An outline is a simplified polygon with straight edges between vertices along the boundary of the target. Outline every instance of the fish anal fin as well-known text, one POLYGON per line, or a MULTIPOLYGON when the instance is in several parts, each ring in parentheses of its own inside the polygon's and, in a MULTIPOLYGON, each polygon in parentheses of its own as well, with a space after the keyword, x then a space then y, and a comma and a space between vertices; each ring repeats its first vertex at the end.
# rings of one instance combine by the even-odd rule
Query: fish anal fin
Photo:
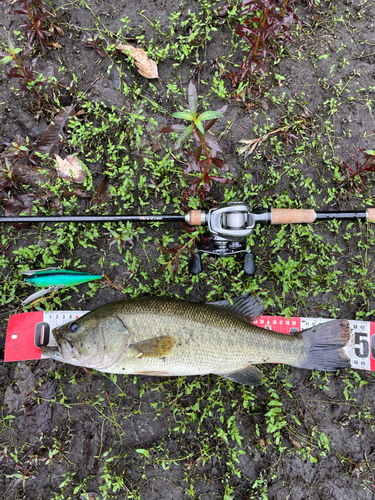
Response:
POLYGON ((174 345, 174 338, 171 336, 160 336, 156 337, 130 345, 129 348, 134 349, 137 353, 136 357, 162 357, 168 355, 172 349, 174 345))
POLYGON ((261 371, 253 365, 250 364, 238 370, 229 373, 221 374, 222 377, 240 384, 252 386, 256 386, 262 384, 263 375, 261 371))

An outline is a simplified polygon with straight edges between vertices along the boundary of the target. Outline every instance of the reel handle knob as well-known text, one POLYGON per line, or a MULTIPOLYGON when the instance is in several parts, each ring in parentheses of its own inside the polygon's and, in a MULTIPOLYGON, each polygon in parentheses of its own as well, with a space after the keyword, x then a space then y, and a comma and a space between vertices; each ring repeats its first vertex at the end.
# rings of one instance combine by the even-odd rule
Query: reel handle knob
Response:
POLYGON ((194 275, 200 274, 203 270, 203 266, 201 256, 201 255, 198 250, 195 255, 194 254, 189 263, 189 272, 194 275))
POLYGON ((243 268, 245 276, 246 275, 254 275, 256 271, 255 261, 254 256, 251 252, 249 252, 245 254, 244 259, 244 263, 243 268))

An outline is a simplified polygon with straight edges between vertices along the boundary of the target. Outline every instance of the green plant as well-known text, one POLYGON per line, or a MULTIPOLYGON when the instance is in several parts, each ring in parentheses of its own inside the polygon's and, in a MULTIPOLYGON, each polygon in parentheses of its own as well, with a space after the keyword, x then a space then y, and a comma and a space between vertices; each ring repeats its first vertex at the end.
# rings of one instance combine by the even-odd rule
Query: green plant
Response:
POLYGON ((105 56, 100 50, 100 47, 102 43, 102 38, 99 34, 95 34, 93 38, 88 38, 86 42, 85 47, 94 49, 95 52, 102 58, 106 57, 105 56))
POLYGON ((25 49, 17 48, 15 46, 9 34, 8 39, 8 47, 6 50, 10 55, 0 51, 1 60, 0 58, 0 66, 3 65, 10 64, 13 66, 5 77, 19 79, 21 82, 21 87, 18 92, 23 96, 28 91, 33 93, 38 104, 40 105, 40 89, 48 85, 48 81, 41 75, 36 75, 34 69, 38 59, 38 57, 34 58, 27 67, 25 62, 31 51, 31 47, 27 46, 25 49))
POLYGON ((302 28, 302 23, 294 13, 291 5, 298 0, 282 0, 280 3, 275 0, 242 0, 238 8, 238 12, 243 16, 248 14, 262 12, 260 16, 256 15, 245 21, 245 24, 236 27, 236 33, 250 45, 250 50, 245 59, 238 72, 239 80, 243 80, 246 76, 248 72, 253 73, 257 67, 264 77, 266 69, 264 62, 268 53, 276 59, 275 53, 269 47, 269 39, 271 36, 274 40, 279 34, 281 30, 291 43, 292 39, 290 32, 290 28, 295 20, 302 28))
POLYGON ((52 15, 47 11, 42 1, 43 0, 18 0, 18 3, 25 8, 12 11, 13 14, 26 14, 29 18, 29 22, 17 26, 26 32, 28 40, 27 47, 31 48, 35 40, 42 50, 44 50, 47 43, 47 37, 54 36, 54 33, 44 28, 44 26, 47 20, 51 19, 52 15))
POLYGON ((6 147, 6 150, 0 154, 0 159, 8 160, 11 164, 17 162, 15 161, 21 160, 32 163, 34 165, 36 165, 36 161, 33 157, 33 153, 35 145, 35 143, 32 143, 28 137, 24 138, 19 134, 17 132, 15 139, 11 142, 4 141, 3 143, 6 147))
POLYGON ((364 174, 367 172, 375 172, 375 150, 369 150, 365 151, 362 147, 357 149, 364 155, 366 159, 361 166, 357 157, 354 153, 349 154, 353 160, 355 164, 355 170, 352 169, 347 163, 343 162, 343 165, 351 172, 343 176, 343 179, 350 179, 354 180, 357 175, 365 187, 367 184, 364 174))
POLYGON ((209 193, 212 180, 222 183, 229 183, 230 179, 210 174, 210 168, 212 164, 223 171, 228 171, 229 167, 224 161, 216 156, 218 152, 222 152, 218 142, 210 138, 207 134, 208 130, 214 125, 217 120, 222 117, 227 108, 227 105, 216 111, 206 111, 198 115, 198 95, 193 79, 189 84, 187 93, 189 105, 189 110, 173 113, 172 117, 190 122, 189 125, 172 124, 165 127, 161 130, 161 133, 180 133, 175 148, 178 149, 191 137, 194 141, 200 144, 195 150, 191 151, 185 148, 184 152, 191 158, 188 166, 184 171, 184 175, 192 172, 199 173, 198 177, 189 188, 185 195, 185 199, 190 196, 195 196, 197 190, 200 185, 200 194, 201 200, 209 193), (209 120, 209 124, 205 125, 202 123, 209 120))

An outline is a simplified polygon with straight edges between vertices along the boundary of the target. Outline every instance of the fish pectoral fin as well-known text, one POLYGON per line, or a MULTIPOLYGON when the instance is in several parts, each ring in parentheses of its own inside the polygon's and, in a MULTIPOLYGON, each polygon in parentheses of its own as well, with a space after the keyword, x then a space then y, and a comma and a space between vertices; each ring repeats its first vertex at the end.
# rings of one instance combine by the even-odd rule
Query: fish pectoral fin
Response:
POLYGON ((254 386, 260 385, 262 383, 263 375, 261 371, 253 365, 250 364, 240 369, 226 374, 221 374, 222 377, 240 384, 254 386))
POLYGON ((134 357, 162 357, 168 355, 172 349, 174 345, 174 337, 170 336, 160 336, 156 337, 130 345, 129 348, 134 349, 138 354, 134 357))

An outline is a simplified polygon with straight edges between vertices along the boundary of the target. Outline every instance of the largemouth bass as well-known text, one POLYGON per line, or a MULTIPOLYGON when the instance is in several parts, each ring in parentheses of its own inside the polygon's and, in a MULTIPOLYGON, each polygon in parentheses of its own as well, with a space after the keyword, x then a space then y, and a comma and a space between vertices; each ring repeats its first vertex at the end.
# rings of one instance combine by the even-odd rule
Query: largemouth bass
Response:
POLYGON ((54 330, 53 334, 58 344, 57 348, 43 348, 44 354, 57 360, 106 372, 121 374, 137 374, 159 376, 178 376, 216 374, 239 383, 249 385, 259 385, 262 381, 262 372, 253 364, 270 363, 284 363, 295 367, 330 371, 351 366, 343 348, 349 339, 350 332, 347 320, 334 320, 293 335, 283 335, 251 324, 263 312, 262 302, 250 296, 240 296, 230 304, 228 300, 210 304, 197 303, 162 297, 148 297, 125 300, 104 306, 54 330))

